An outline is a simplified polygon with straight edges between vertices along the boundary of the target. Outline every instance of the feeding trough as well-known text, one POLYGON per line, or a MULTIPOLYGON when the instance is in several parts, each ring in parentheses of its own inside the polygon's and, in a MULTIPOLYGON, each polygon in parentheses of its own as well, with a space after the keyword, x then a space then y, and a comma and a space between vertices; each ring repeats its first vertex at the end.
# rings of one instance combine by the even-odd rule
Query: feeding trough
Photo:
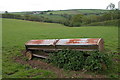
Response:
POLYGON ((81 38, 77 39, 53 39, 37 40, 31 40, 26 43, 25 42, 26 52, 26 56, 29 57, 30 60, 32 57, 33 56, 41 57, 43 58, 47 58, 48 55, 49 54, 44 52, 50 52, 59 51, 65 49, 77 50, 82 51, 103 51, 104 49, 104 43, 103 39, 99 38, 81 38), (36 53, 34 52, 38 51, 41 53, 36 53))

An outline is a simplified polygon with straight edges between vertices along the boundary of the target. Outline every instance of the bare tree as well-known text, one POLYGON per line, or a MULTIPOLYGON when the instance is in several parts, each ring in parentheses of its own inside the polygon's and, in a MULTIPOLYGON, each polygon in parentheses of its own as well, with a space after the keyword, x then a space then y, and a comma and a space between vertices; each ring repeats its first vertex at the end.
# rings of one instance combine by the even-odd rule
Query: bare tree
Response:
POLYGON ((111 3, 107 6, 106 10, 107 9, 108 9, 112 10, 115 9, 115 4, 111 3))
POLYGON ((112 21, 113 19, 113 15, 115 11, 115 4, 111 3, 107 6, 106 10, 107 9, 110 9, 111 19, 112 21))

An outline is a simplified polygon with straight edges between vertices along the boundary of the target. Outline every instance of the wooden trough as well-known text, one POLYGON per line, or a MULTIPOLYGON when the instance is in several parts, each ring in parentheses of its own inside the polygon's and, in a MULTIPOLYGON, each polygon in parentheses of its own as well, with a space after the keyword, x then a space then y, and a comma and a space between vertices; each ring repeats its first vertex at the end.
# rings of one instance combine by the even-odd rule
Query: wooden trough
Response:
POLYGON ((37 40, 31 40, 26 43, 25 42, 26 51, 26 55, 30 60, 32 57, 33 56, 41 57, 43 58, 47 58, 48 55, 49 54, 44 52, 50 52, 59 51, 65 49, 69 49, 83 51, 103 51, 104 49, 104 43, 103 39, 99 38, 80 38, 78 39, 53 39, 37 40), (39 54, 38 52, 39 50, 39 54))

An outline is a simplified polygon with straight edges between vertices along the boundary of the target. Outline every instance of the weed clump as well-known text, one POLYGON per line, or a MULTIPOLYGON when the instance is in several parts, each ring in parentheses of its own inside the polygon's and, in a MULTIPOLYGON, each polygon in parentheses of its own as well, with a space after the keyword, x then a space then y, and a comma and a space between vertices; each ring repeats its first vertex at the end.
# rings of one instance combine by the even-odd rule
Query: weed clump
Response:
POLYGON ((63 50, 58 52, 52 53, 51 52, 49 59, 46 60, 51 63, 52 63, 60 68, 62 68, 68 70, 76 70, 74 71, 81 70, 94 71, 96 72, 97 70, 97 72, 106 70, 110 68, 112 63, 112 59, 111 58, 108 54, 104 53, 101 53, 97 51, 87 52, 72 50, 63 50))

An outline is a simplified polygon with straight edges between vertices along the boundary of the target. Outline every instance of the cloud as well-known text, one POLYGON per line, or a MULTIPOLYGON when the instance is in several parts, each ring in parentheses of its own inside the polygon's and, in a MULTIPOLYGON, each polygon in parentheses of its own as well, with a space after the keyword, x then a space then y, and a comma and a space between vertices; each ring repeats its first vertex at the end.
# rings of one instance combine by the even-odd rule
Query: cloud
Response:
POLYGON ((118 1, 120 0, 2 0, 0 3, 1 3, 0 6, 0 11, 7 11, 11 12, 24 11, 37 11, 52 10, 57 10, 72 9, 106 9, 106 6, 110 3, 112 2, 113 3, 116 5, 118 5, 118 1))

